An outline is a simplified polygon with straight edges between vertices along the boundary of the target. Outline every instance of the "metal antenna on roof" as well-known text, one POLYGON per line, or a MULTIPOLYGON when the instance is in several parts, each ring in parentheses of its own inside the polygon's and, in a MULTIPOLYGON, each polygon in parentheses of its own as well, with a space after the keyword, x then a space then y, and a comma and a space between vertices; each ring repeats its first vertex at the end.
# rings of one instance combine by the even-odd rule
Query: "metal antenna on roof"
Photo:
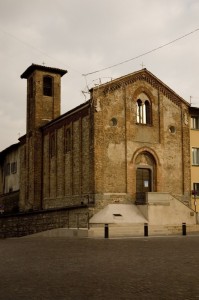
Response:
POLYGON ((85 102, 87 100, 86 95, 87 94, 91 94, 89 92, 85 91, 81 90, 83 91, 81 91, 85 98, 85 102))

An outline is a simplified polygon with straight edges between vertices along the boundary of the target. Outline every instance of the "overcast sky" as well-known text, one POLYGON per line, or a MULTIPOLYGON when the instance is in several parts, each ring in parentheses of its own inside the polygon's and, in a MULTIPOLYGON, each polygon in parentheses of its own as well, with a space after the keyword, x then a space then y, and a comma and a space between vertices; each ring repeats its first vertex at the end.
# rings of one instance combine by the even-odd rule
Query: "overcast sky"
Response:
POLYGON ((85 101, 82 91, 86 91, 86 79, 89 88, 99 83, 99 78, 102 82, 142 69, 142 64, 151 72, 187 101, 192 97, 192 106, 199 106, 199 31, 195 30, 199 28, 199 0, 82 0, 0 0, 0 126, 1 130, 0 143, 0 151, 18 141, 18 137, 24 135, 26 130, 26 80, 19 77, 28 66, 34 63, 68 70, 68 74, 62 77, 62 114, 85 101), (140 55, 185 35, 193 31, 193 33, 169 45, 142 57, 132 60, 127 63, 87 76, 85 81, 84 74, 111 66, 140 55))

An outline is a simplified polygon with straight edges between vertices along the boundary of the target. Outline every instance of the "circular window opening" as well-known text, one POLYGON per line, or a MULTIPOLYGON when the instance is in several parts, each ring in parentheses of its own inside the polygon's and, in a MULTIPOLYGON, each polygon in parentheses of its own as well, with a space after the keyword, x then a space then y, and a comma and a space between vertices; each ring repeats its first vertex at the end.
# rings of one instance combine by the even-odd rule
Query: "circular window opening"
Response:
POLYGON ((169 128, 169 132, 173 134, 176 132, 176 128, 174 126, 170 126, 169 128))
POLYGON ((110 126, 116 126, 117 124, 117 119, 116 118, 112 118, 110 121, 110 126))

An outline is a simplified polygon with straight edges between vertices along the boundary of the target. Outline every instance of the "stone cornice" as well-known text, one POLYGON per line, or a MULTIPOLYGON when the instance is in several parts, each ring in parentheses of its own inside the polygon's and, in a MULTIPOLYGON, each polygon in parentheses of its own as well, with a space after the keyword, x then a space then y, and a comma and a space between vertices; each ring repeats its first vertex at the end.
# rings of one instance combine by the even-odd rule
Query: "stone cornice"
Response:
POLYGON ((142 70, 117 79, 104 85, 104 89, 103 92, 106 96, 106 94, 114 91, 120 88, 124 88, 124 87, 137 81, 144 81, 148 83, 173 102, 180 107, 183 102, 186 106, 190 106, 190 104, 182 98, 171 89, 155 76, 147 70, 145 69, 142 70))

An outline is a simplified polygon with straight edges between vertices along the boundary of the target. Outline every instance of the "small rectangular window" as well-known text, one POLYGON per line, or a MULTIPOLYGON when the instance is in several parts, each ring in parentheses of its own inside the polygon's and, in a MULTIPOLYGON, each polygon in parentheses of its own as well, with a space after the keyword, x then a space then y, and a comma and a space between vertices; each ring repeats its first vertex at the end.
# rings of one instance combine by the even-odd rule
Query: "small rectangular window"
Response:
POLYGON ((12 162, 11 165, 11 173, 13 174, 17 173, 17 162, 12 162))
POLYGON ((199 117, 191 117, 191 129, 199 129, 199 117))
POLYGON ((199 165, 199 148, 192 148, 192 165, 199 165))
POLYGON ((195 196, 199 196, 199 183, 193 183, 193 189, 192 194, 195 196))

